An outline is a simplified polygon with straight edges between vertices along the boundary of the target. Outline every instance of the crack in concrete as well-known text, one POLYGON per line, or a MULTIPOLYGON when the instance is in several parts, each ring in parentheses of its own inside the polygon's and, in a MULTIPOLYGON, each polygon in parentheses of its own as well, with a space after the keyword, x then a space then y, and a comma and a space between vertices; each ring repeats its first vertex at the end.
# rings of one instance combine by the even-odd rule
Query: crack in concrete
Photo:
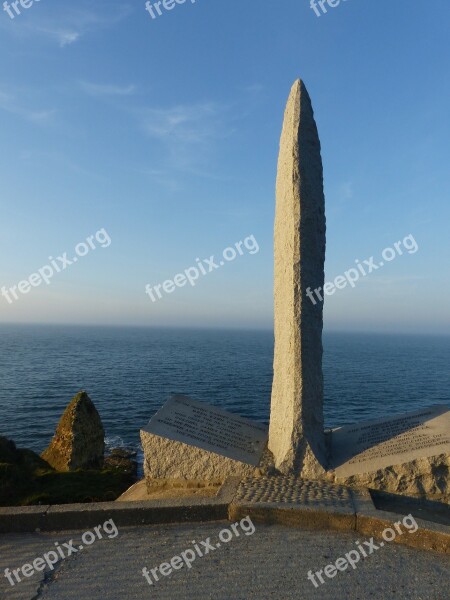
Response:
POLYGON ((65 561, 68 560, 68 556, 66 559, 63 559, 56 563, 53 570, 45 570, 43 578, 40 583, 37 589, 36 594, 29 600, 40 600, 44 591, 49 588, 51 584, 55 581, 56 577, 62 566, 65 561))
POLYGON ((48 588, 54 580, 56 574, 57 568, 62 562, 62 561, 56 565, 54 571, 45 571, 44 576, 39 585, 36 594, 30 600, 39 600, 44 590, 44 588, 48 588))

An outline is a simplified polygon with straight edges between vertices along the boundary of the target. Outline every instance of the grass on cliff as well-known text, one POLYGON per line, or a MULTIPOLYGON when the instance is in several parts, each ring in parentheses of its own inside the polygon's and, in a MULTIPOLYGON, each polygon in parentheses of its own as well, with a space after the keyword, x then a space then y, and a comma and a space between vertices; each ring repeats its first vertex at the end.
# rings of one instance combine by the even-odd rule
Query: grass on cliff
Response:
POLYGON ((42 504, 57 504, 80 503, 114 500, 133 484, 134 480, 130 473, 116 467, 110 467, 99 470, 81 470, 70 472, 58 472, 51 468, 47 463, 31 450, 17 449, 3 438, 0 438, 0 506, 22 506, 42 504))
MULTIPOLYGON (((31 486, 16 490, 14 501, 13 505, 23 506, 41 504, 61 504, 112 501, 117 498, 132 485, 129 475, 114 469, 104 469, 97 471, 85 471, 63 472, 48 471, 35 476, 31 486)), ((11 505, 9 501, 6 505, 11 505)))

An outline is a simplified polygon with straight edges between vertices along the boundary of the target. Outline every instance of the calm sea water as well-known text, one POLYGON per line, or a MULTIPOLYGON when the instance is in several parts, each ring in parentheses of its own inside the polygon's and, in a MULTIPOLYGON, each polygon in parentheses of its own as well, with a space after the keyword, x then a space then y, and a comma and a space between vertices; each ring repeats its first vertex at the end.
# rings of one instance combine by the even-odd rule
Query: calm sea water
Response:
MULTIPOLYGON (((110 446, 125 444, 139 447, 139 431, 172 392, 183 393, 253 419, 268 423, 272 374, 273 334, 268 332, 217 331, 123 328, 85 328, 50 326, 17 326, 1 325, 0 330, 0 434, 11 438, 19 445, 40 452, 48 445, 60 416, 74 394, 81 389, 86 390, 100 412, 110 446)), ((450 403, 450 338, 329 333, 324 335, 325 416, 326 426, 336 426, 407 411, 439 403, 450 403)))

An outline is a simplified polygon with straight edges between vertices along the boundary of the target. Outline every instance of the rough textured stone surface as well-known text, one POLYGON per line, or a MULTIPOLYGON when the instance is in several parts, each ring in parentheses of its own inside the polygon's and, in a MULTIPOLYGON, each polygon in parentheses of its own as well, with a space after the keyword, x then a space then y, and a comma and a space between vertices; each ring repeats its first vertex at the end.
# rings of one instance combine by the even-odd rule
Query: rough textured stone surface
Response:
POLYGON ((351 492, 347 487, 329 484, 325 482, 305 480, 296 477, 282 476, 278 477, 248 478, 241 481, 233 502, 252 503, 271 503, 294 504, 306 506, 317 506, 329 508, 353 507, 351 492))
POLYGON ((102 466, 104 454, 104 429, 98 412, 86 392, 80 391, 72 400, 66 409, 59 422, 54 436, 50 445, 42 454, 42 458, 58 471, 69 471, 88 468, 98 468, 102 466))
POLYGON ((436 405, 431 407, 380 419, 361 422, 340 427, 331 432, 331 454, 330 467, 334 469, 337 477, 350 477, 354 475, 373 472, 388 467, 442 454, 450 454, 450 411, 446 405, 436 405))
POLYGON ((117 469, 125 473, 129 473, 132 478, 136 479, 138 470, 138 464, 136 458, 137 452, 133 450, 129 450, 125 448, 113 448, 109 456, 105 457, 104 462, 104 467, 117 469))
POLYGON ((176 395, 169 399, 141 431, 141 440, 144 453, 144 471, 149 493, 157 480, 173 482, 223 482, 229 477, 243 477, 255 474, 263 475, 273 471, 273 458, 267 450, 267 427, 260 423, 253 422, 213 406, 189 398, 185 396, 176 395))
POLYGON ((424 497, 446 502, 450 502, 450 456, 443 454, 437 456, 419 459, 398 465, 383 468, 371 473, 359 474, 344 478, 334 477, 334 482, 356 488, 369 488, 409 496, 424 497))
POLYGON ((267 427, 260 423, 254 422, 214 406, 193 399, 183 395, 174 395, 161 407, 142 430, 154 435, 191 445, 236 461, 257 466, 261 463, 261 456, 267 443, 267 427))
POLYGON ((184 443, 172 440, 141 430, 141 440, 144 453, 144 472, 149 491, 151 491, 154 480, 184 480, 224 482, 228 477, 235 476, 249 477, 255 473, 255 467, 184 443))
POLYGON ((401 495, 425 498, 448 502, 450 498, 450 471, 449 438, 450 414, 447 407, 443 405, 378 420, 353 424, 332 432, 327 438, 330 455, 330 464, 336 468, 328 473, 333 476, 333 481, 356 488, 368 488, 401 495), (334 436, 340 434, 338 444, 334 436))
POLYGON ((292 88, 286 108, 280 146, 276 191, 275 244, 275 275, 274 288, 275 310, 275 347, 269 442, 269 448, 274 456, 276 468, 285 473, 294 473, 311 478, 322 476, 325 463, 325 452, 323 418, 322 333, 323 319, 323 303, 311 301, 305 292, 324 286, 325 234, 325 206, 323 188, 323 173, 318 133, 309 96, 303 82, 297 80, 292 88))

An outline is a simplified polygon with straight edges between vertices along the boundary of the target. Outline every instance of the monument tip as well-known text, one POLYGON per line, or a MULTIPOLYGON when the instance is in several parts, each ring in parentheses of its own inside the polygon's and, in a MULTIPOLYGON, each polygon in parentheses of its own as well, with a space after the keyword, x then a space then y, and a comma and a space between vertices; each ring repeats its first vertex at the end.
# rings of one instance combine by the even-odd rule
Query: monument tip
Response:
POLYGON ((306 86, 302 78, 297 78, 294 82, 291 89, 293 90, 291 91, 306 89, 306 86))
POLYGON ((288 102, 300 102, 300 98, 304 97, 309 99, 309 95, 305 84, 302 79, 299 78, 294 81, 289 96, 288 102))

